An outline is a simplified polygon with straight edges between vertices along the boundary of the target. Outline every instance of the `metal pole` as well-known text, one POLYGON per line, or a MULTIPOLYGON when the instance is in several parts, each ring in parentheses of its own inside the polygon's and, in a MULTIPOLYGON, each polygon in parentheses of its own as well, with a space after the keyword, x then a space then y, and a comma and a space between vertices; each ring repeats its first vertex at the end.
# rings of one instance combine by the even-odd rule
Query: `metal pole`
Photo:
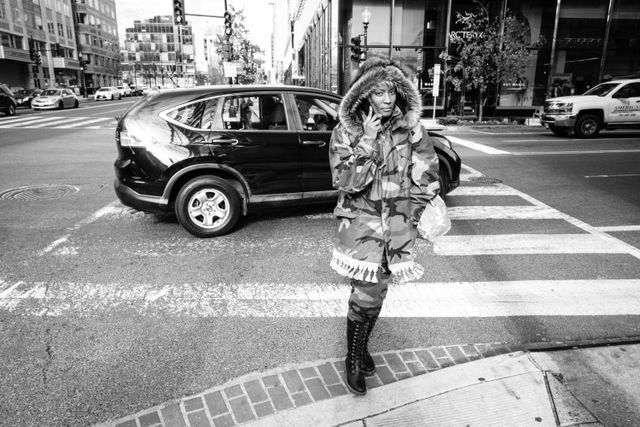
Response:
POLYGON ((602 50, 600 66, 598 78, 598 82, 602 81, 606 59, 607 50, 608 46, 608 42, 610 34, 611 22, 611 18, 613 7, 614 0, 609 0, 609 6, 606 19, 606 25, 603 44, 602 46, 602 50))
POLYGON ((557 36, 559 21, 559 16, 561 5, 561 0, 557 0, 554 26, 550 59, 549 64, 549 69, 547 81, 546 95, 549 96, 550 94, 550 87, 551 89, 553 75, 555 71, 555 56, 557 40, 557 36))

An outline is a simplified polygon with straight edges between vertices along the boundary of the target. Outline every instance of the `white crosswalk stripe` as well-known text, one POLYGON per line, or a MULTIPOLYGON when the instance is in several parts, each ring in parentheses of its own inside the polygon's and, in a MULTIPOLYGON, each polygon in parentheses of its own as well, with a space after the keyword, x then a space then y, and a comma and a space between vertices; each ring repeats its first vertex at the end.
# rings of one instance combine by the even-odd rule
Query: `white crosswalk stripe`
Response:
MULTIPOLYGON (((336 283, 264 283, 260 282, 160 284, 152 283, 80 283, 4 282, 0 276, 0 310, 32 315, 86 315, 124 309, 151 316, 246 317, 343 317, 350 288, 337 278, 336 283)), ((477 281, 425 282, 401 284, 395 283, 393 292, 389 292, 382 315, 386 317, 489 317, 512 316, 579 316, 640 315, 640 280, 636 278, 607 278, 599 276, 588 280, 530 280, 487 281, 479 276, 477 281)), ((432 243, 419 240, 417 250, 418 261, 426 265, 424 257, 468 257, 481 256, 504 257, 528 255, 532 257, 551 254, 580 255, 572 258, 577 263, 584 262, 582 254, 596 257, 602 254, 640 258, 640 250, 606 233, 606 227, 594 227, 559 211, 522 192, 503 184, 480 185, 464 184, 451 193, 449 213, 453 221, 458 223, 479 220, 494 224, 515 220, 530 220, 528 232, 518 233, 478 234, 449 234, 432 243), (530 231, 537 226, 543 227, 550 220, 564 220, 568 231, 563 234, 530 231), (522 204, 502 206, 498 204, 506 198, 521 198, 522 204), (484 202, 486 206, 467 206, 465 197, 473 197, 473 203, 484 202)), ((66 235, 52 243, 40 256, 76 257, 82 255, 73 244, 73 233, 98 221, 121 221, 123 217, 138 213, 115 202, 81 222, 66 235)), ((333 221, 333 214, 305 215, 311 221, 333 221)), ((235 252, 243 249, 232 240, 215 247, 223 252, 233 243, 235 252)), ((270 241, 271 248, 280 241, 285 246, 292 240, 284 238, 270 241)), ((467 176, 477 176, 478 172, 467 168, 467 176)))
POLYGON ((0 122, 1 123, 0 127, 5 128, 28 127, 32 125, 35 125, 46 122, 53 122, 57 121, 61 119, 61 117, 57 117, 46 117, 30 118, 30 120, 23 121, 19 123, 13 122, 15 123, 10 123, 5 125, 4 123, 0 122))
POLYGON ((100 129, 111 128, 115 126, 116 122, 113 117, 61 116, 31 116, 22 118, 14 118, 0 121, 0 129, 6 128, 11 129, 38 129, 42 128, 55 129, 73 129, 77 128, 88 129, 100 129))
MULTIPOLYGON (((0 294, 0 310, 29 315, 50 316, 75 315, 93 315, 112 311, 120 308, 143 315, 208 317, 343 317, 350 289, 343 283, 210 283, 165 285, 145 284, 30 282, 7 283, 0 281, 0 289, 5 288, 0 294)), ((415 283, 394 284, 393 292, 389 292, 381 317, 493 317, 539 315, 553 316, 640 315, 640 279, 600 280, 541 280, 415 283)))

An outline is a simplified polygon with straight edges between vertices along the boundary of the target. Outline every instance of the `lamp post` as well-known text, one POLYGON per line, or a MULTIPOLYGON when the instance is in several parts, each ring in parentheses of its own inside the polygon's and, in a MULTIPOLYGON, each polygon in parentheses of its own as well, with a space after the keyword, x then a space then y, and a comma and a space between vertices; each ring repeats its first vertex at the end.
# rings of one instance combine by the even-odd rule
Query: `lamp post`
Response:
POLYGON ((362 12, 361 15, 363 27, 364 32, 363 33, 364 45, 361 56, 362 57, 362 61, 366 60, 368 48, 367 47, 367 37, 369 22, 370 24, 371 13, 367 7, 365 7, 362 12))

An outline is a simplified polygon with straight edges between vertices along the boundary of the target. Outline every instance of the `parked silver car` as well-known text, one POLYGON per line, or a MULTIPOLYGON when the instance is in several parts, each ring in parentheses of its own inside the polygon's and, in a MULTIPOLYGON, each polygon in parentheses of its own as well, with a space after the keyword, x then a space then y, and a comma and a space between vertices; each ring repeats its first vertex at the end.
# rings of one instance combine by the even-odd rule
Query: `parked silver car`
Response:
POLYGON ((32 110, 49 109, 77 108, 79 106, 79 102, 78 98, 72 90, 64 88, 66 89, 46 89, 31 101, 32 110))

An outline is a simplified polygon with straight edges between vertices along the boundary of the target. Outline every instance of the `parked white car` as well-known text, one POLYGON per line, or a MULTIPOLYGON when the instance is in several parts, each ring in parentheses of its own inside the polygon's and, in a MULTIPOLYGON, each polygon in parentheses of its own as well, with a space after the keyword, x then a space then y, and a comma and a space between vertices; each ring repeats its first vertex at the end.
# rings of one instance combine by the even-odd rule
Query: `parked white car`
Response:
POLYGON ((108 100, 121 99, 123 95, 122 96, 121 92, 115 87, 108 86, 110 87, 103 87, 99 89, 95 92, 95 101, 104 100, 108 100))
POLYGON ((123 97, 127 97, 132 95, 132 92, 130 87, 128 84, 124 84, 116 87, 123 97))

